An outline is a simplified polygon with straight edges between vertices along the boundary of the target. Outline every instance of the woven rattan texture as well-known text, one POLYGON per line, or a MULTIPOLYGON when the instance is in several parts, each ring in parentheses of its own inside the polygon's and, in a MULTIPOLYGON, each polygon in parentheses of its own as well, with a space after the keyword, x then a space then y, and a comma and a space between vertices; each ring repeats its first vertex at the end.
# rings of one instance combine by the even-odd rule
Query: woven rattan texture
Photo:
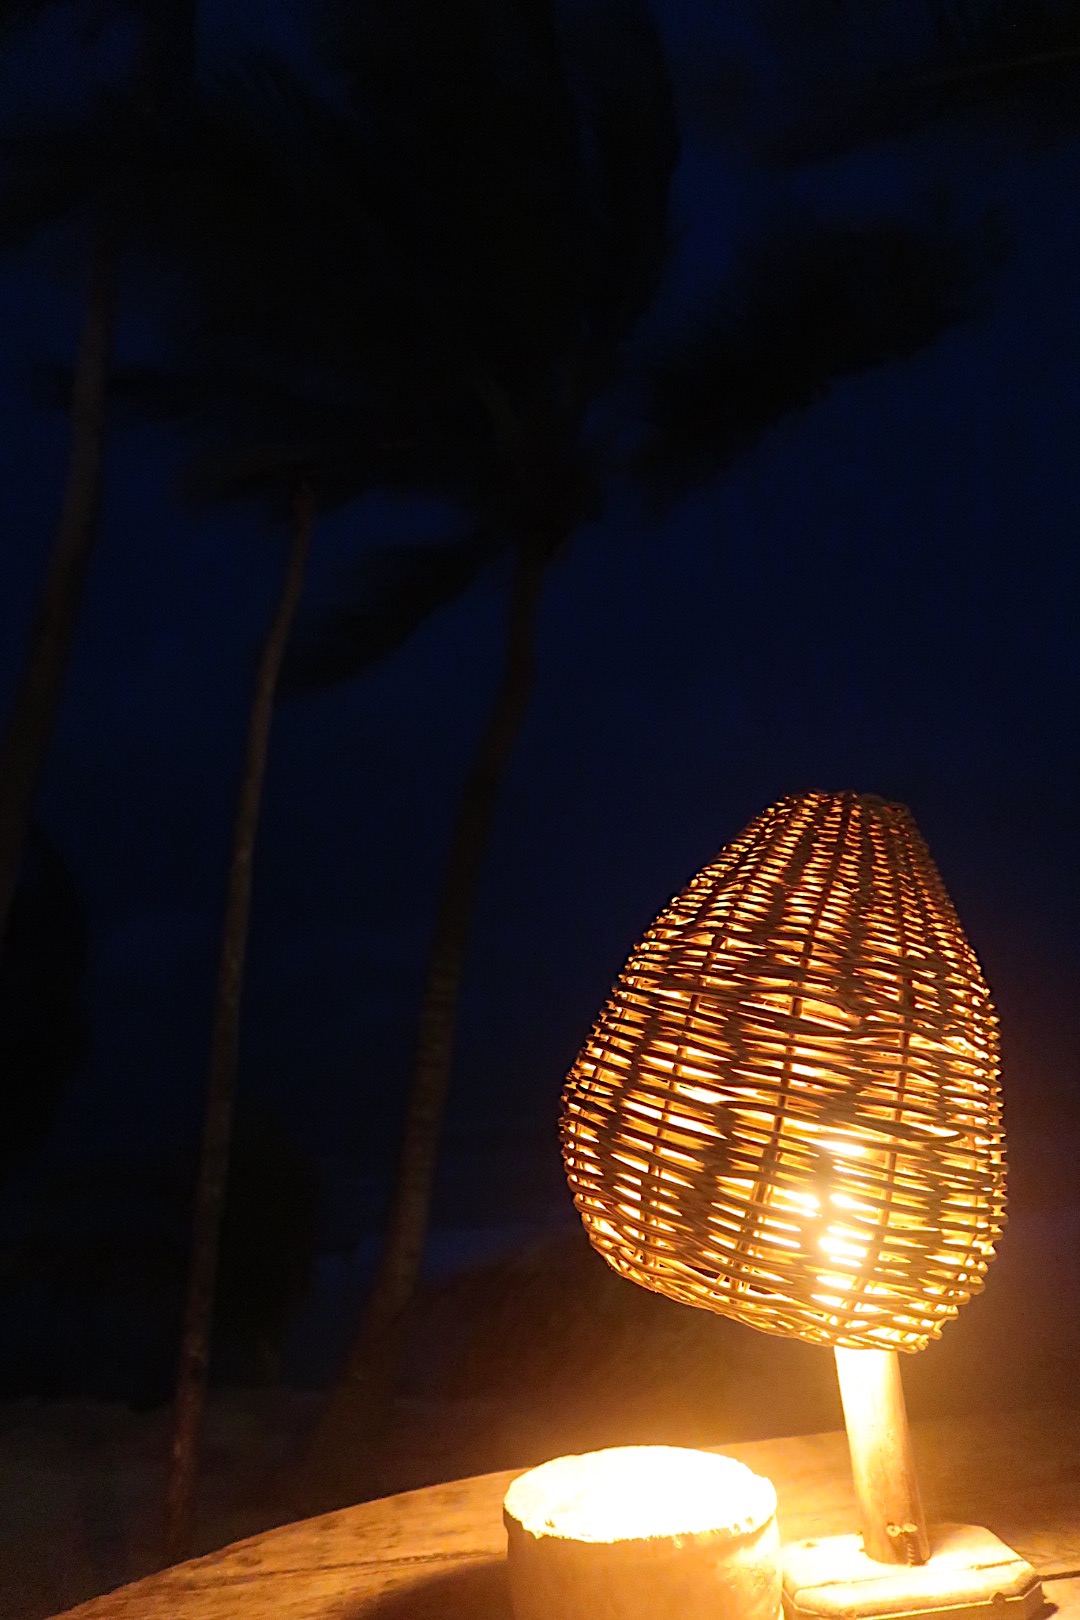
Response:
POLYGON ((785 799, 764 812, 663 911, 631 957, 565 1084, 561 1141, 568 1179, 591 1240, 620 1274, 674 1299, 730 1315, 764 1330, 835 1346, 918 1350, 980 1289, 1004 1216, 1004 1163, 996 1020, 986 983, 930 856, 907 808, 866 795, 813 793, 785 799))

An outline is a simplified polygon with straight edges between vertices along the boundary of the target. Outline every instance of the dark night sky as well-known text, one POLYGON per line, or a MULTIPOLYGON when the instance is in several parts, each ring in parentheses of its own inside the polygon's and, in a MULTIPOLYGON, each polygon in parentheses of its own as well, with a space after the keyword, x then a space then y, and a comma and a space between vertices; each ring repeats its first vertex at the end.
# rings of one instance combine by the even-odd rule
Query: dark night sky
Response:
MULTIPOLYGON (((504 790, 477 919, 460 1035, 443 1218, 498 1222, 559 1198, 553 1121, 560 1079, 623 958, 658 908, 768 801, 805 786, 852 787, 906 800, 921 824, 997 993, 1006 1034, 1006 1094, 1021 1125, 1075 1090, 1078 804, 1075 743, 1080 394, 1080 140, 1031 151, 1005 128, 968 127, 781 176, 691 140, 676 185, 677 252, 666 314, 691 306, 740 240, 778 207, 802 203, 855 219, 918 206, 947 182, 966 217, 997 205, 1011 237, 986 313, 907 364, 851 381, 768 437, 725 481, 653 523, 617 488, 607 520, 579 538, 546 590, 536 699, 504 790), (462 1190, 471 1142, 489 1154, 497 1123, 514 1167, 488 1196, 462 1190)), ((101 537, 41 803, 42 820, 70 861, 89 908, 92 1056, 66 1102, 52 1150, 56 1156, 167 1144, 192 1130, 200 1107, 226 850, 252 665, 280 574, 282 543, 255 514, 188 515, 169 499, 180 451, 151 431, 114 439, 101 537)), ((501 585, 495 580, 434 620, 396 660, 360 685, 283 705, 276 724, 260 845, 244 1033, 244 1085, 274 1102, 345 1187, 377 1170, 391 1143, 433 898, 455 796, 499 660, 501 585)), ((66 422, 27 403, 26 361, 72 353, 76 289, 45 274, 60 250, 53 243, 5 266, 0 279, 0 428, 5 587, 0 594, 0 703, 11 693, 64 475, 66 422)), ((311 594, 370 536, 423 534, 439 513, 373 502, 322 526, 311 594)), ((685 45, 706 13, 686 4, 667 16, 672 43, 685 45)), ((268 5, 245 8, 252 35, 272 34, 279 14, 268 5)), ((133 321, 122 338, 133 353, 145 338, 133 321)))

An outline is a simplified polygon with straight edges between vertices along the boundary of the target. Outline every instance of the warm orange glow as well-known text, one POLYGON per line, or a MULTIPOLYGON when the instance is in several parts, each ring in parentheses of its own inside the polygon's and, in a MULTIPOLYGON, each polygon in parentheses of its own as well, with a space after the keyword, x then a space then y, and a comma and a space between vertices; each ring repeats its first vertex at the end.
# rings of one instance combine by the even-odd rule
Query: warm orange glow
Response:
POLYGON ((619 1447, 555 1459, 518 1477, 510 1486, 505 1499, 506 1511, 533 1535, 602 1543, 720 1532, 736 1537, 755 1532, 772 1518, 776 1510, 775 1490, 769 1481, 732 1459, 701 1451, 661 1446, 619 1447))
POLYGON ((728 1314, 768 1330, 847 1348, 919 1349, 981 1285, 1004 1217, 1004 1152, 997 1078, 997 1025, 987 986, 936 869, 906 809, 865 795, 813 793, 781 801, 758 817, 658 918, 627 964, 564 1088, 562 1135, 566 1172, 591 1240, 619 1273, 673 1298, 728 1314))

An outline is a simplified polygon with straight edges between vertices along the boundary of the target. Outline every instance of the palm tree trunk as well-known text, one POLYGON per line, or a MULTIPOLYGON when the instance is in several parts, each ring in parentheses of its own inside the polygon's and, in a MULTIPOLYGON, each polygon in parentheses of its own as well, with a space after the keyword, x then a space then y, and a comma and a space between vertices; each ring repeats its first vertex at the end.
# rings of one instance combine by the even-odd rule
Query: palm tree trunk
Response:
POLYGON ((0 747, 0 938, 2 942, 20 871, 22 852, 59 705, 89 560, 98 529, 105 440, 106 394, 114 309, 114 257, 111 243, 101 229, 91 238, 89 278, 73 381, 70 453, 65 491, 30 646, 0 747))
POLYGON ((341 1378, 327 1400, 310 1443, 298 1485, 307 1512, 339 1505, 356 1481, 356 1444, 374 1436, 381 1424, 393 1382, 404 1319, 418 1281, 427 1232, 442 1124, 451 1073, 457 1008, 475 896, 501 782, 526 711, 533 683, 535 630, 545 563, 541 550, 524 546, 519 553, 509 605, 505 662, 492 713, 478 743, 460 801, 444 875, 422 997, 412 1076, 394 1191, 374 1284, 341 1378))
POLYGON ((305 487, 296 497, 287 569, 275 615, 261 655, 250 714, 246 753, 234 826, 211 1042, 207 1097, 194 1210, 186 1307, 175 1395, 165 1503, 163 1565, 177 1562, 190 1555, 194 1521, 199 1446, 208 1375, 214 1294, 233 1116, 239 1045, 240 1004, 249 924, 253 859, 267 757, 270 726, 283 656, 302 590, 315 518, 313 494, 305 487))
MULTIPOLYGON (((0 944, 4 937, 21 866, 22 853, 57 714, 90 557, 98 531, 105 443, 107 385, 115 305, 115 244, 108 229, 97 222, 91 235, 87 292, 73 379, 69 465, 63 500, 28 654, 0 745, 0 944)), ((186 104, 195 76, 198 0, 173 0, 150 10, 135 76, 135 93, 154 109, 186 104)))

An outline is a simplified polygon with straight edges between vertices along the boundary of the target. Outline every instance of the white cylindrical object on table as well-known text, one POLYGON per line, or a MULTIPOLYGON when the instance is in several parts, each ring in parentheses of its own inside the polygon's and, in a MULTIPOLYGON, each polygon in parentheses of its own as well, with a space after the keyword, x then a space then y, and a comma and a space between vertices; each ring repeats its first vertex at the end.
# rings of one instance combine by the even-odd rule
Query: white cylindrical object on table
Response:
POLYGON ((634 1446, 554 1459, 514 1480, 504 1500, 511 1593, 516 1620, 775 1620, 781 1608, 781 1579, 775 1491, 771 1483, 734 1460, 708 1452, 664 1446, 634 1446))

